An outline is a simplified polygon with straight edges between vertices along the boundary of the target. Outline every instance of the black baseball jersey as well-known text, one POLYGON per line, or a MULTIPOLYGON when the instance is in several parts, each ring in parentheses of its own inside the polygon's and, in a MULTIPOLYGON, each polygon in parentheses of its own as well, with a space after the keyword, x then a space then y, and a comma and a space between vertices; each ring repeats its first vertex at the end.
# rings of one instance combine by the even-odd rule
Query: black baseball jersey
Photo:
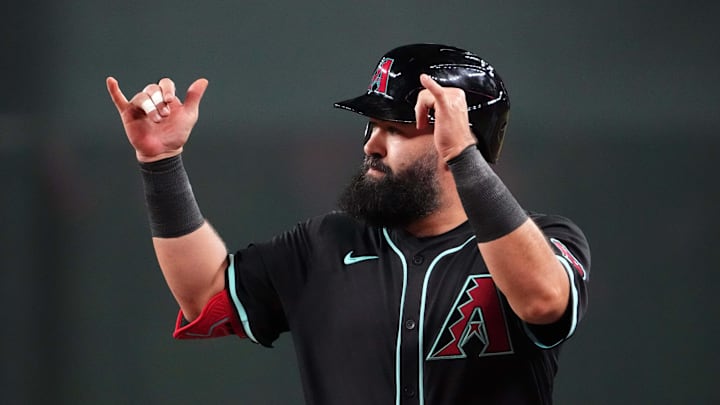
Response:
MULTIPOLYGON (((307 221, 265 243, 255 244, 232 255, 227 273, 227 288, 220 298, 228 301, 227 310, 215 310, 213 317, 203 313, 204 325, 215 328, 229 319, 226 330, 269 347, 282 332, 291 331, 307 404, 404 404, 422 405, 473 404, 551 404, 560 344, 573 334, 586 309, 590 254, 586 239, 578 227, 564 217, 531 214, 567 271, 571 292, 566 313, 558 322, 548 325, 530 325, 516 317, 502 293, 496 288, 478 249, 472 229, 467 222, 445 234, 420 239, 402 230, 371 227, 340 213, 333 213, 307 221)), ((176 337, 210 337, 214 333, 195 330, 183 336, 176 331, 176 337)), ((180 316, 178 330, 193 326, 183 324, 180 316)))

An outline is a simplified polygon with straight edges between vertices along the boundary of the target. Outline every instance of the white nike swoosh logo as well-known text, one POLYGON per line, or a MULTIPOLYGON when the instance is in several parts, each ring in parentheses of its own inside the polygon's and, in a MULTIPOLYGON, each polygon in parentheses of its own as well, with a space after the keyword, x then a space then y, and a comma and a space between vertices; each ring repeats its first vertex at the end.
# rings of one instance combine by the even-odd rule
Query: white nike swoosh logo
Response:
POLYGON ((349 265, 364 261, 377 259, 380 257, 376 256, 352 256, 352 255, 354 251, 350 250, 345 256, 343 260, 343 261, 345 265, 349 265))

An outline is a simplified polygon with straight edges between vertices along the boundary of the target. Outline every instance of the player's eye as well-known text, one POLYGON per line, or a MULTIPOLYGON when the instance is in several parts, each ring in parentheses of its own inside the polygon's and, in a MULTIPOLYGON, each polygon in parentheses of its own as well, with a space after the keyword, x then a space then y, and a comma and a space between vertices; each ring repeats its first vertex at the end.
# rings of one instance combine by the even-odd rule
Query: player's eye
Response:
POLYGON ((402 132, 400 129, 394 126, 388 126, 386 129, 387 132, 391 134, 401 134, 402 132))

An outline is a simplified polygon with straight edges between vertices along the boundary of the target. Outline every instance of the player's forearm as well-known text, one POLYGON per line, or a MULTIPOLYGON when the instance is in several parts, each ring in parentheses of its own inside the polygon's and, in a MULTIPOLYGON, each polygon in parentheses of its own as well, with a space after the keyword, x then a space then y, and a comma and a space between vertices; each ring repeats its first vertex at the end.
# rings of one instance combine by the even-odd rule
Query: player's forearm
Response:
POLYGON ((225 282, 224 275, 227 265, 227 249, 223 242, 211 226, 206 222, 198 229, 188 234, 174 238, 153 238, 153 243, 159 264, 168 285, 176 300, 180 306, 186 319, 191 320, 197 317, 209 299, 224 288, 225 282))
POLYGON ((569 298, 569 281, 566 273, 557 259, 541 231, 529 218, 523 225, 505 236, 491 241, 477 244, 495 283, 506 297, 514 312, 527 323, 544 324, 555 322, 564 314, 569 298))
POLYGON ((549 323, 561 317, 567 303, 569 282, 542 233, 528 216, 508 189, 490 167, 475 147, 470 146, 448 162, 454 177, 460 199, 476 236, 483 257, 496 284, 506 297, 514 311, 524 320, 531 323, 549 323))
POLYGON ((227 251, 221 239, 204 219, 196 200, 180 154, 166 159, 140 164, 151 231, 158 260, 168 285, 189 321, 198 316, 206 302, 224 287, 224 274, 227 251))

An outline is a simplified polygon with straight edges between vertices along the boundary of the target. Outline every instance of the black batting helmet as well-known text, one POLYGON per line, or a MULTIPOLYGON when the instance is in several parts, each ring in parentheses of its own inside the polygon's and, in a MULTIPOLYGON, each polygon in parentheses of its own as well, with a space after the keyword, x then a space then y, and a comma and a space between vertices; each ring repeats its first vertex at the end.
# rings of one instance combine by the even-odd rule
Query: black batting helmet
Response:
MULTIPOLYGON (((419 79, 421 73, 428 74, 442 86, 460 88, 465 92, 471 129, 478 140, 478 148, 488 162, 495 163, 499 156, 502 146, 509 114, 509 96, 502 80, 493 67, 477 55, 459 48, 438 44, 413 44, 395 48, 384 55, 380 60, 373 74, 366 93, 358 97, 335 103, 335 107, 346 109, 362 115, 381 120, 408 123, 415 122, 415 106, 418 94, 423 88, 419 79)), ((431 122, 435 119, 431 116, 431 122)))

